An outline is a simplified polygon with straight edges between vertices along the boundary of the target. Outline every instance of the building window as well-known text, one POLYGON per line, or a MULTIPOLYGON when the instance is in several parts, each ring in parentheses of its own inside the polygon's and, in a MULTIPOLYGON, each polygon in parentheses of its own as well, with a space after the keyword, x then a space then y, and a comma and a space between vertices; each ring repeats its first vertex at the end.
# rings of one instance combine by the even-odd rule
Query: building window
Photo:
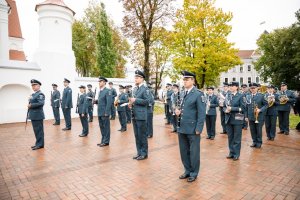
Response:
POLYGON ((259 77, 256 77, 256 83, 259 83, 259 77))
POLYGON ((248 65, 248 71, 251 71, 251 65, 248 65))
POLYGON ((233 76, 232 81, 236 81, 236 78, 234 77, 233 76))
POLYGON ((228 83, 228 78, 225 78, 225 82, 228 83))
POLYGON ((248 83, 251 83, 251 77, 248 77, 248 83))
POLYGON ((243 77, 240 77, 240 84, 243 84, 243 77))
POLYGON ((242 74, 243 70, 243 66, 240 66, 240 71, 242 74))

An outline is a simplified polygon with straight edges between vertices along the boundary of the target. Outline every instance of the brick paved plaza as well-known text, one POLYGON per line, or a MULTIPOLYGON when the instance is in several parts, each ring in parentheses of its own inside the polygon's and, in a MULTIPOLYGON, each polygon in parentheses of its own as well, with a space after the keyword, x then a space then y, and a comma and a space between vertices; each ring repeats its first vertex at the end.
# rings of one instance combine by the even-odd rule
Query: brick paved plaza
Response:
MULTIPOLYGON (((24 131, 24 123, 0 125, 0 199, 152 199, 268 199, 300 199, 300 134, 293 130, 289 136, 277 135, 274 142, 267 141, 264 133, 264 143, 262 149, 250 149, 251 137, 248 131, 243 132, 241 156, 239 161, 232 161, 225 158, 228 153, 227 146, 227 136, 218 134, 214 141, 204 139, 206 135, 202 134, 201 147, 201 166, 200 173, 196 182, 188 183, 184 180, 179 180, 178 176, 184 173, 179 154, 177 135, 172 133, 170 126, 165 127, 163 115, 154 116, 154 137, 149 140, 150 155, 148 159, 143 161, 132 160, 132 156, 136 153, 132 125, 128 126, 128 131, 124 133, 117 131, 120 127, 118 120, 111 121, 112 136, 110 146, 101 148, 96 145, 100 140, 100 134, 97 119, 90 126, 90 135, 84 139, 77 136, 81 131, 81 126, 78 119, 73 119, 72 131, 66 132, 61 131, 62 126, 52 126, 52 121, 45 121, 45 149, 33 151, 29 147, 34 144, 34 135, 30 123, 24 131)), ((217 130, 220 133, 219 119, 217 130)))

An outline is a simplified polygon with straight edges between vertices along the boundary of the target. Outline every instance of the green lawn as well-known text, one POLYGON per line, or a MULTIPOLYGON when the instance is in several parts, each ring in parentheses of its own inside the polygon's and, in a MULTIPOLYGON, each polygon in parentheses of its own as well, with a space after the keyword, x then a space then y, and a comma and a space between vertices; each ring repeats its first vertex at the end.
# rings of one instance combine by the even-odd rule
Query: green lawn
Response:
POLYGON ((300 122, 300 117, 296 115, 292 114, 290 114, 290 127, 291 129, 295 129, 297 124, 300 122))

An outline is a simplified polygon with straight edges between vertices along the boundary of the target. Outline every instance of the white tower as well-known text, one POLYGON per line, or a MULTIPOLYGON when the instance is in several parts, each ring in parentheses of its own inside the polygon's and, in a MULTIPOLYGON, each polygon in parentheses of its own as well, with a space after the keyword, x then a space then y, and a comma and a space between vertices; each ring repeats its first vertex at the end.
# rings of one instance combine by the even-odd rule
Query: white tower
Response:
MULTIPOLYGON (((38 19, 39 23, 39 42, 37 50, 34 55, 34 60, 41 69, 40 77, 35 77, 41 81, 43 85, 42 90, 45 93, 46 97, 50 97, 50 90, 52 90, 51 84, 55 82, 58 86, 58 88, 62 93, 63 87, 63 81, 65 77, 71 81, 70 86, 75 89, 75 77, 77 77, 74 53, 72 49, 72 26, 75 12, 68 7, 62 0, 47 0, 36 5, 35 9, 39 17, 38 19)), ((44 107, 46 116, 53 116, 50 105, 44 107)), ((73 93, 73 103, 76 102, 76 90, 73 93)), ((72 109, 73 115, 75 114, 75 109, 72 109)))
POLYGON ((10 7, 6 0, 0 0, 0 60, 5 61, 9 60, 9 49, 8 24, 8 16, 10 11, 10 7))

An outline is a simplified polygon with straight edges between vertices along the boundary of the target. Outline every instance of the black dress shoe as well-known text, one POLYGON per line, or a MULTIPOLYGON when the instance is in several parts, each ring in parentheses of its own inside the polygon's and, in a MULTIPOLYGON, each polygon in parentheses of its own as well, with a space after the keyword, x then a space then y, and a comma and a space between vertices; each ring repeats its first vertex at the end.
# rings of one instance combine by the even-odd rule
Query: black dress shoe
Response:
POLYGON ((229 155, 225 157, 228 159, 233 159, 234 157, 235 156, 229 155))
POLYGON ((137 160, 144 160, 148 158, 148 156, 146 155, 144 156, 140 156, 135 159, 137 160))
POLYGON ((110 118, 110 120, 115 120, 115 117, 111 117, 113 118, 110 118))
POLYGON ((210 139, 212 137, 208 136, 207 135, 206 139, 210 139))
POLYGON ((255 148, 261 148, 261 145, 256 145, 255 148))
POLYGON ((117 130, 120 131, 122 131, 122 129, 117 130))
POLYGON ((89 120, 89 122, 93 122, 93 120, 89 120))
POLYGON ((130 120, 129 122, 128 120, 127 124, 131 124, 130 120))
POLYGON ((60 125, 60 123, 53 123, 53 125, 60 125))
POLYGON ((71 128, 63 128, 62 130, 64 131, 71 130, 71 128))
POLYGON ((289 132, 284 132, 284 135, 289 135, 289 132))
POLYGON ((256 147, 256 144, 252 143, 254 144, 250 145, 250 147, 253 147, 251 148, 256 147))
POLYGON ((99 145, 100 147, 109 146, 109 144, 105 143, 103 143, 99 145))
POLYGON ((33 145, 35 146, 31 146, 31 148, 35 148, 37 146, 33 145))
POLYGON ((214 137, 211 137, 210 140, 214 140, 214 137))
POLYGON ((277 133, 279 134, 284 134, 284 131, 280 131, 280 132, 277 133))
POLYGON ((33 150, 37 150, 45 147, 43 146, 40 147, 36 146, 31 149, 33 150))
POLYGON ((190 177, 190 175, 188 174, 183 174, 179 176, 179 179, 185 179, 190 177))
POLYGON ((274 138, 270 138, 270 141, 274 141, 274 138))
POLYGON ((235 157, 237 156, 233 157, 233 161, 235 161, 239 160, 239 157, 235 157))
POLYGON ((147 136, 148 138, 152 138, 154 136, 147 136))
POLYGON ((267 140, 271 140, 271 138, 267 137, 267 140))
POLYGON ((138 159, 136 158, 140 157, 140 155, 136 155, 132 158, 134 159, 138 159))
POLYGON ((88 136, 84 134, 80 134, 79 137, 86 137, 88 136))
POLYGON ((187 180, 187 182, 192 182, 196 180, 198 178, 196 177, 189 177, 187 180))
POLYGON ((227 132, 222 132, 219 134, 227 134, 227 132))
POLYGON ((126 132, 128 130, 124 129, 119 130, 122 132, 126 132))
POLYGON ((177 132, 177 130, 172 130, 171 133, 173 133, 177 132))

